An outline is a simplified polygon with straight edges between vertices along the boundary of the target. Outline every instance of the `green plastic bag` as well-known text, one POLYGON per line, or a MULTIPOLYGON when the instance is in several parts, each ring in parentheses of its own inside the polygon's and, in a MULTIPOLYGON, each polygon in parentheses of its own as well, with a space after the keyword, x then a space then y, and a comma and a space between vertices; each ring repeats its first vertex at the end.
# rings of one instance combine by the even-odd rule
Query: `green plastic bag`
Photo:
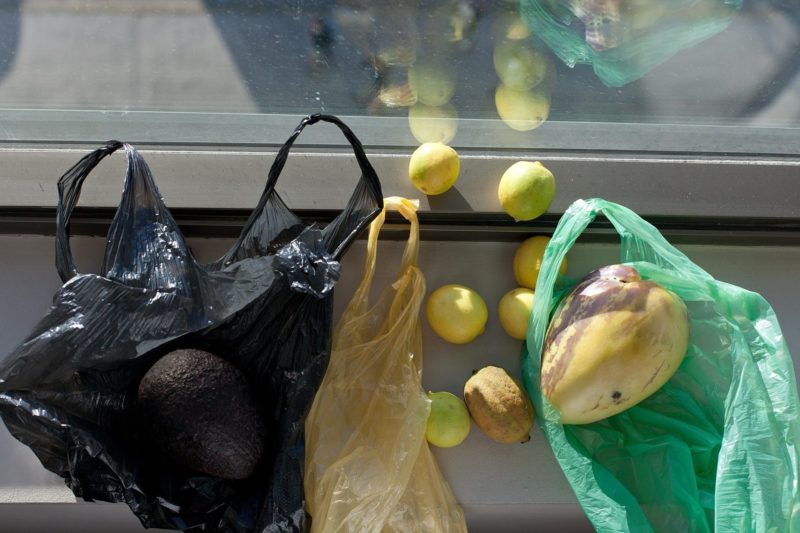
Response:
POLYGON ((658 230, 625 207, 600 199, 578 200, 564 213, 544 253, 527 340, 522 353, 522 376, 537 411, 538 421, 585 513, 598 531, 782 532, 800 530, 800 496, 798 489, 800 410, 793 363, 773 310, 760 295, 716 280, 667 242, 658 230), (570 289, 571 283, 558 275, 558 266, 579 235, 600 212, 610 221, 621 237, 621 262, 634 266, 644 278, 654 280, 679 295, 688 306, 691 332, 688 353, 676 374, 659 391, 636 406, 610 418, 587 425, 560 425, 557 409, 542 396, 540 385, 540 355, 549 319, 561 297, 570 289))
POLYGON ((590 63, 599 79, 608 86, 621 86, 637 79, 681 50, 693 46, 725 29, 738 12, 744 0, 571 0, 566 2, 551 0, 520 0, 521 15, 531 28, 533 33, 548 45, 555 55, 571 68, 580 63, 590 63))

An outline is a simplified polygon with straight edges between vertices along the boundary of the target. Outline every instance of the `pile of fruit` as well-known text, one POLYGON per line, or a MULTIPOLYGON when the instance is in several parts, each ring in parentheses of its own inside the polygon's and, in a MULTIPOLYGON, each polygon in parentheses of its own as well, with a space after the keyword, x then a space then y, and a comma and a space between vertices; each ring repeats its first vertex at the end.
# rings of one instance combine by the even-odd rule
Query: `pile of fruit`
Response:
MULTIPOLYGON (((528 442, 534 419, 534 412, 529 398, 517 379, 498 366, 488 366, 479 370, 464 384, 463 399, 447 391, 430 392, 431 410, 426 433, 429 442, 440 447, 451 447, 460 444, 468 436, 472 420, 489 437, 500 443, 528 442)), ((458 284, 448 284, 434 290, 427 298, 425 312, 429 325, 441 337, 452 344, 466 344, 478 337, 485 329, 489 314, 485 300, 474 289, 458 284)), ((554 175, 540 163, 522 161, 511 166, 502 177, 498 189, 498 198, 505 211, 516 220, 532 220, 545 212, 555 196, 554 175)), ((533 290, 544 250, 548 241, 547 237, 535 236, 522 243, 514 259, 515 276, 520 287, 503 296, 498 305, 498 317, 505 331, 515 339, 524 340, 533 302, 533 290)), ((440 142, 429 142, 420 146, 410 158, 409 177, 413 185, 426 195, 444 194, 456 183, 460 169, 459 156, 454 149, 440 142)))
MULTIPOLYGON (((476 371, 464 385, 463 400, 448 392, 430 393, 432 408, 427 434, 429 442, 440 447, 455 446, 468 436, 471 419, 488 436, 500 443, 527 442, 534 419, 534 412, 528 396, 517 379, 498 366, 489 366, 476 371)), ((425 302, 425 315, 433 331, 443 339, 454 344, 465 344, 473 341, 484 332, 490 314, 485 301, 474 289, 458 284, 446 284, 432 291, 425 302)), ((514 258, 514 272, 519 287, 510 291, 501 298, 497 307, 497 315, 502 327, 508 335, 517 340, 525 340, 533 302, 535 282, 548 238, 543 236, 534 236, 524 241, 519 247, 514 258)))
MULTIPOLYGON (((558 409, 563 424, 585 424, 606 418, 637 404, 654 393, 678 370, 688 347, 689 326, 686 306, 679 297, 652 281, 643 281, 633 266, 609 265, 586 275, 561 302, 549 324, 542 352, 541 388, 545 398, 558 409)), ((457 446, 468 436, 472 420, 487 436, 500 443, 528 442, 535 415, 528 394, 516 379, 500 366, 488 366, 479 370, 464 384, 463 399, 447 391, 429 392, 432 405, 426 435, 429 442, 440 447, 457 446)), ((485 301, 475 290, 460 284, 446 284, 431 291, 424 306, 427 321, 436 334, 453 345, 470 343, 483 333, 490 313, 485 301)), ((518 287, 503 295, 497 306, 497 316, 504 331, 515 340, 526 340, 535 295, 534 291, 549 238, 545 236, 531 236, 520 244, 514 256, 512 268, 518 287)), ((498 182, 498 199, 504 211, 516 221, 533 220, 546 212, 555 196, 555 176, 540 162, 520 161, 511 165, 498 182)), ((422 144, 411 157, 408 176, 415 187, 427 195, 443 194, 456 184, 460 169, 459 155, 453 148, 439 142, 422 144)), ((566 258, 558 269, 562 276, 566 271, 566 258)))

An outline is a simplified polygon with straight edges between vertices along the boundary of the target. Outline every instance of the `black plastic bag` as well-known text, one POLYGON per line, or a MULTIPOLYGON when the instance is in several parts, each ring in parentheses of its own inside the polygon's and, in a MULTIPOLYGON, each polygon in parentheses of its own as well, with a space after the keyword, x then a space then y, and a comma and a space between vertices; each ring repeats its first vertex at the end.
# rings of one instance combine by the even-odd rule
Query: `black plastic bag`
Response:
POLYGON ((332 289, 339 276, 339 260, 360 231, 382 210, 381 186, 355 134, 334 116, 313 115, 305 118, 278 153, 259 203, 234 246, 220 260, 208 265, 198 264, 162 200, 146 163, 135 149, 115 140, 83 158, 60 179, 56 243, 56 266, 65 285, 55 294, 53 306, 24 342, 0 363, 0 414, 13 435, 33 450, 46 468, 63 477, 76 496, 88 500, 126 502, 146 527, 210 531, 293 531, 305 529, 303 503, 304 419, 327 367, 331 345, 332 289), (253 381, 268 431, 266 451, 255 474, 243 481, 226 480, 191 472, 143 446, 135 424, 136 385, 153 362, 171 350, 185 347, 202 348, 229 360, 253 381), (363 174, 347 206, 335 220, 322 229, 302 223, 273 190, 294 141, 305 126, 322 120, 337 124, 351 144, 363 174), (69 223, 86 176, 103 158, 122 147, 127 151, 128 167, 121 203, 109 230, 102 275, 77 273, 69 245, 69 223))

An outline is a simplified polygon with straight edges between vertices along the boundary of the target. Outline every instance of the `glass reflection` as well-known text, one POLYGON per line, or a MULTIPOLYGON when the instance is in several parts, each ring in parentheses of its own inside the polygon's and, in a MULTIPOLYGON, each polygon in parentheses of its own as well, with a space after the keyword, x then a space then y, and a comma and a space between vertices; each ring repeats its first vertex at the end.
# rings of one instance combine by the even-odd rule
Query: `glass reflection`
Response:
MULTIPOLYGON (((224 114, 233 128, 240 116, 299 115, 318 111, 353 117, 393 117, 408 123, 405 137, 366 140, 390 144, 437 141, 502 147, 515 142, 513 136, 544 135, 550 123, 597 123, 787 127, 796 131, 800 125, 800 4, 794 2, 719 0, 503 0, 376 1, 362 0, 166 0, 152 3, 132 0, 84 0, 80 2, 54 2, 50 0, 0 0, 0 112, 42 110, 224 114), (497 135, 475 139, 489 121, 497 135), (617 77, 624 67, 627 79, 617 77)), ((208 142, 227 142, 223 134, 214 134, 215 120, 199 120, 208 126, 208 142)), ((0 140, 15 138, 7 126, 0 140)))

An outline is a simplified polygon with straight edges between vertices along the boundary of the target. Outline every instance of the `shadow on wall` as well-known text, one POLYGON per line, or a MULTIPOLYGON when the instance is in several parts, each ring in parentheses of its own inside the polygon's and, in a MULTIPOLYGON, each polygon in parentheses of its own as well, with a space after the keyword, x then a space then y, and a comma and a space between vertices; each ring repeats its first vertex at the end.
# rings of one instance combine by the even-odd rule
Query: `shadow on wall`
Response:
MULTIPOLYGON (((261 113, 280 112, 307 112, 309 107, 320 108, 319 93, 313 92, 306 65, 313 48, 311 21, 328 19, 338 0, 316 0, 289 2, 282 0, 203 0, 203 3, 226 45, 249 92, 261 113)), ((335 87, 337 76, 329 76, 327 90, 340 92, 343 87, 335 87)), ((321 43, 325 48, 332 43, 321 43)))
POLYGON ((15 59, 20 36, 20 28, 21 24, 20 11, 22 0, 6 0, 0 6, 0 82, 4 78, 11 69, 15 59))

